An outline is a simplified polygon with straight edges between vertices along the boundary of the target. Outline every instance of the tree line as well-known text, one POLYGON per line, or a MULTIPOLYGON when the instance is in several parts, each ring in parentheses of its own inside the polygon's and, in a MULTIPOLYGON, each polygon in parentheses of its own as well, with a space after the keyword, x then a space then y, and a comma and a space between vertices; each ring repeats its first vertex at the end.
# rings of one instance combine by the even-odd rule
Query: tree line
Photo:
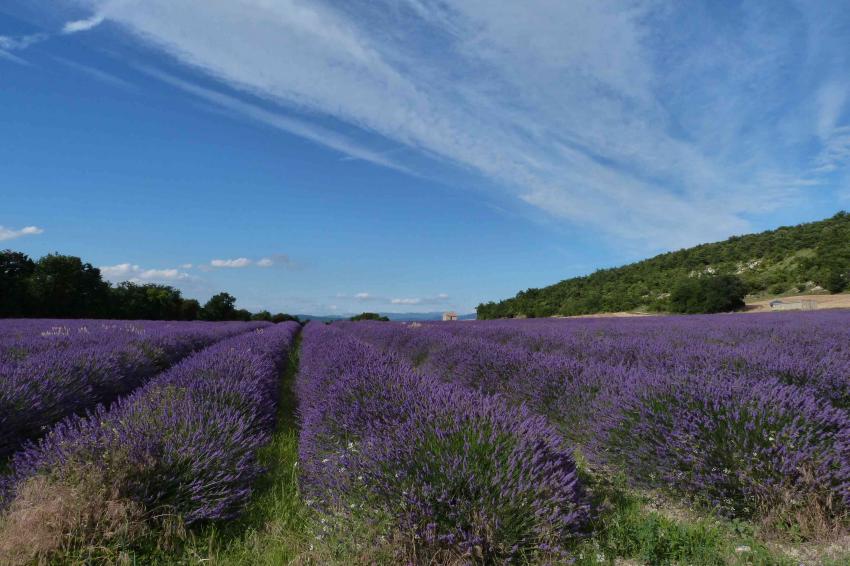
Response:
POLYGON ((225 292, 214 295, 202 306, 197 300, 183 297, 180 290, 168 285, 149 283, 122 282, 114 286, 103 280, 100 270, 77 257, 55 253, 46 255, 35 261, 25 254, 7 249, 0 252, 0 317, 145 319, 150 320, 202 320, 215 321, 238 320, 261 320, 276 322, 299 319, 285 313, 271 314, 268 310, 257 313, 235 308, 236 298, 225 292))
POLYGON ((780 295, 822 290, 834 293, 845 291, 850 283, 850 213, 840 212, 829 219, 760 233, 733 237, 721 242, 705 244, 664 254, 622 267, 599 270, 590 275, 568 279, 544 288, 531 288, 503 301, 480 304, 477 309, 478 319, 524 316, 533 317, 588 314, 642 309, 653 311, 694 312, 698 305, 740 304, 733 298, 741 293, 763 295, 780 295), (719 289, 730 294, 726 299, 717 300, 719 289), (712 296, 704 302, 698 294, 704 292, 712 296))

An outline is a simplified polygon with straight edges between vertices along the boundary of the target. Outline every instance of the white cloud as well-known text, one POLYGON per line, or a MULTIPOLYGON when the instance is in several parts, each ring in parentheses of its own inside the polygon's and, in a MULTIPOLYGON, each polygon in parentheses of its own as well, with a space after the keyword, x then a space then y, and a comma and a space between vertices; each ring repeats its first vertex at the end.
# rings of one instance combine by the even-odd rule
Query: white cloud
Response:
POLYGON ((103 266, 99 268, 103 276, 108 280, 115 282, 123 281, 140 282, 148 282, 161 281, 170 282, 186 280, 191 277, 189 274, 173 268, 165 269, 143 269, 138 265, 127 263, 122 263, 111 266, 103 266))
POLYGON ((55 60, 69 67, 101 82, 108 85, 119 88, 126 91, 134 92, 138 91, 137 87, 131 83, 123 79, 96 68, 86 65, 61 57, 53 56, 55 60))
POLYGON ((43 233, 44 229, 34 226, 28 226, 17 230, 5 227, 0 224, 0 241, 3 241, 15 239, 29 235, 37 235, 43 233))
POLYGON ((445 293, 438 293, 437 295, 425 297, 407 298, 394 298, 389 303, 397 305, 435 305, 446 302, 449 298, 449 295, 445 293))
POLYGON ((349 158, 366 161, 386 167, 410 173, 409 169, 395 163, 380 152, 376 152, 362 146, 350 139, 332 131, 280 113, 269 111, 257 105, 247 103, 236 98, 188 82, 148 67, 140 66, 139 69, 148 74, 227 110, 274 128, 296 135, 344 154, 349 158))
POLYGON ((193 268, 193 264, 191 263, 185 263, 180 266, 183 269, 191 269, 193 268))
POLYGON ((159 73, 159 78, 223 108, 380 165, 402 167, 354 141, 353 130, 381 136, 395 144, 480 174, 517 198, 552 215, 617 237, 664 247, 676 247, 748 230, 750 217, 764 213, 767 198, 754 180, 788 178, 802 181, 770 187, 771 202, 791 203, 809 193, 817 175, 845 166, 845 140, 840 134, 844 86, 827 87, 831 77, 847 76, 846 37, 835 31, 848 28, 838 5, 801 4, 795 12, 777 20, 771 7, 749 3, 736 12, 707 14, 707 8, 646 0, 623 3, 600 0, 494 2, 487 0, 387 0, 351 5, 319 0, 146 0, 79 0, 88 7, 184 63, 233 88, 304 116, 303 120, 159 73), (800 156, 799 149, 828 129, 811 155, 800 156), (335 123, 344 123, 345 137, 329 129, 335 123))
POLYGON ((259 267, 264 267, 262 268, 270 267, 274 265, 274 261, 272 259, 268 258, 261 258, 261 259, 257 261, 256 265, 259 267))
MULTIPOLYGON (((18 36, 8 36, 0 35, 0 58, 6 59, 19 64, 28 65, 29 63, 23 59, 11 53, 11 51, 24 50, 36 44, 48 40, 54 34, 44 33, 35 33, 31 34, 18 36)), ((61 33, 66 35, 89 30, 95 27, 105 20, 102 16, 95 15, 91 18, 68 22, 63 26, 61 33)), ((121 80, 110 76, 96 69, 88 68, 88 73, 106 81, 111 79, 115 81, 121 80)), ((80 65, 81 68, 85 66, 80 65)))
POLYGON ((365 292, 355 293, 354 298, 360 301, 373 300, 376 298, 369 294, 371 293, 365 292))
POLYGON ((63 26, 62 31, 63 34, 71 34, 90 30, 99 25, 104 21, 104 17, 100 15, 95 15, 90 18, 68 22, 63 26))
POLYGON ((29 63, 25 60, 4 50, 0 49, 0 58, 17 64, 25 66, 29 66, 29 63))
POLYGON ((252 261, 250 259, 243 257, 233 259, 213 259, 210 263, 211 267, 224 268, 243 268, 251 265, 252 261))
POLYGON ((31 46, 46 40, 49 36, 43 33, 32 34, 19 36, 4 36, 0 35, 0 50, 8 51, 21 50, 26 49, 31 46))

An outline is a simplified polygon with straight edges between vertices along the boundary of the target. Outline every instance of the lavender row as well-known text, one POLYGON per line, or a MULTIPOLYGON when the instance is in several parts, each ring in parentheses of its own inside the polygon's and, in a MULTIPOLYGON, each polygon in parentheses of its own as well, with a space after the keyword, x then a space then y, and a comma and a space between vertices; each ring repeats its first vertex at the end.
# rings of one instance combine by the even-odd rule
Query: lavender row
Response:
POLYGON ((297 386, 301 415, 300 460, 303 466, 302 484, 305 492, 330 507, 361 504, 393 518, 400 533, 413 534, 419 548, 427 553, 476 558, 488 563, 532 558, 543 555, 564 557, 587 520, 588 507, 570 450, 546 420, 521 408, 508 407, 501 399, 418 373, 398 357, 381 351, 336 329, 312 322, 305 328, 297 386))
POLYGON ((838 407, 850 408, 850 315, 841 310, 810 313, 774 313, 755 315, 668 317, 650 317, 639 319, 591 319, 563 321, 550 319, 480 322, 441 326, 441 331, 464 337, 475 337, 529 350, 550 353, 589 363, 602 362, 659 371, 721 372, 758 379, 776 378, 784 383, 809 387, 838 407))
POLYGON ((256 451, 267 442, 274 425, 279 387, 279 375, 299 328, 295 322, 263 327, 225 340, 189 357, 108 409, 101 406, 87 417, 72 417, 61 422, 39 442, 15 454, 12 460, 12 472, 5 489, 8 510, 25 509, 28 484, 41 478, 60 485, 73 484, 92 474, 118 494, 116 498, 134 503, 157 517, 178 515, 187 525, 198 521, 232 517, 240 512, 250 494, 252 483, 261 471, 256 451))
MULTIPOLYGON (((795 385, 768 373, 744 371, 736 364, 711 355, 699 356, 700 342, 710 351, 727 324, 726 340, 748 338, 739 328, 754 323, 730 317, 704 317, 697 322, 703 327, 702 336, 689 320, 613 321, 591 325, 619 336, 627 355, 596 356, 601 349, 617 350, 600 333, 595 334, 603 344, 595 353, 592 339, 586 339, 591 355, 575 355, 530 349, 481 337, 487 330, 483 324, 410 326, 360 323, 342 326, 354 335, 418 361, 421 371, 525 403, 555 422, 566 436, 583 444, 590 457, 601 464, 619 464, 639 484, 674 488, 698 497, 727 515, 750 516, 815 501, 824 502, 827 512, 837 517, 850 507, 850 421, 846 411, 831 404, 819 385, 795 385), (666 344, 653 347, 653 341, 675 341, 679 336, 684 354, 666 344), (634 347, 637 340, 644 339, 645 349, 634 347), (657 360, 664 351, 673 359, 657 360)), ((566 336, 587 331, 586 321, 551 321, 544 324, 566 336)), ((842 330, 832 328, 836 315, 820 318, 826 327, 811 329, 813 335, 840 334, 842 330)), ((756 317, 756 321, 767 325, 773 318, 756 317)), ((506 323, 500 322, 497 332, 505 332, 506 323)))
POLYGON ((61 321, 62 327, 47 321, 3 321, 0 325, 0 339, 6 346, 6 361, 0 363, 0 458, 6 457, 20 447, 24 441, 38 438, 49 426, 65 417, 113 400, 131 391, 178 360, 195 351, 228 337, 256 328, 268 323, 180 323, 77 321, 61 321))

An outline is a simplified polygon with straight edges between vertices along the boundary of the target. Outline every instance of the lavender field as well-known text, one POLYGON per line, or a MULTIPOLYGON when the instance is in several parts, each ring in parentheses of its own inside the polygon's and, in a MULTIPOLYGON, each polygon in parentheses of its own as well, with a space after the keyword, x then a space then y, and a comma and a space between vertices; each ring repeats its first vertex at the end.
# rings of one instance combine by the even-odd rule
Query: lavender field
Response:
POLYGON ((844 564, 850 480, 850 313, 833 312, 612 319, 539 319, 441 323, 342 322, 330 323, 168 323, 101 321, 7 321, 0 323, 0 400, 3 458, 0 563, 196 563, 201 560, 219 564, 342 563, 482 564, 844 564))

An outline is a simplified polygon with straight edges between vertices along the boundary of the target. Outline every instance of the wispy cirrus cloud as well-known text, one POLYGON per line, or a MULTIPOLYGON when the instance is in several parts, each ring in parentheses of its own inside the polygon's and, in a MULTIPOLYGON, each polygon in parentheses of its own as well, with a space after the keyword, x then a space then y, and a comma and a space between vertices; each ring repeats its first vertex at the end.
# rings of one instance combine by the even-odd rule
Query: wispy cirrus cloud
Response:
POLYGON ((54 56, 53 59, 68 67, 92 78, 105 84, 131 92, 138 92, 138 88, 133 84, 128 81, 97 68, 79 63, 62 57, 54 56))
POLYGON ((394 162, 381 152, 371 150, 349 138, 330 130, 284 114, 267 110, 258 105, 245 102, 235 97, 194 84, 171 75, 145 66, 138 66, 140 70, 158 79, 232 113, 243 116, 251 120, 306 139, 339 152, 352 159, 367 161, 385 167, 411 173, 412 171, 394 162))
MULTIPOLYGON (((26 61, 12 54, 11 51, 21 51, 27 49, 32 46, 48 40, 55 34, 46 32, 39 32, 27 34, 11 36, 7 35, 0 35, 0 56, 12 61, 24 64, 28 64, 26 61)), ((90 18, 68 22, 64 24, 59 34, 68 35, 92 29, 104 21, 103 16, 95 15, 90 18)))
POLYGON ((654 247, 676 247, 748 230, 750 217, 799 202, 833 172, 846 170, 847 99, 828 84, 850 72, 847 48, 850 15, 837 3, 746 4, 736 10, 712 11, 706 5, 688 6, 654 0, 493 3, 483 0, 381 0, 369 3, 289 0, 150 0, 142 3, 111 0, 78 0, 96 14, 229 88, 266 101, 262 106, 167 75, 160 79, 228 110, 383 166, 403 167, 326 126, 335 121, 437 160, 474 172, 517 199, 552 215, 614 237, 654 247), (790 179, 763 190, 759 179, 790 179))
POLYGON ((20 229, 14 229, 5 227, 0 224, 0 241, 5 241, 20 238, 25 236, 42 234, 45 231, 41 228, 36 226, 27 226, 20 229))

